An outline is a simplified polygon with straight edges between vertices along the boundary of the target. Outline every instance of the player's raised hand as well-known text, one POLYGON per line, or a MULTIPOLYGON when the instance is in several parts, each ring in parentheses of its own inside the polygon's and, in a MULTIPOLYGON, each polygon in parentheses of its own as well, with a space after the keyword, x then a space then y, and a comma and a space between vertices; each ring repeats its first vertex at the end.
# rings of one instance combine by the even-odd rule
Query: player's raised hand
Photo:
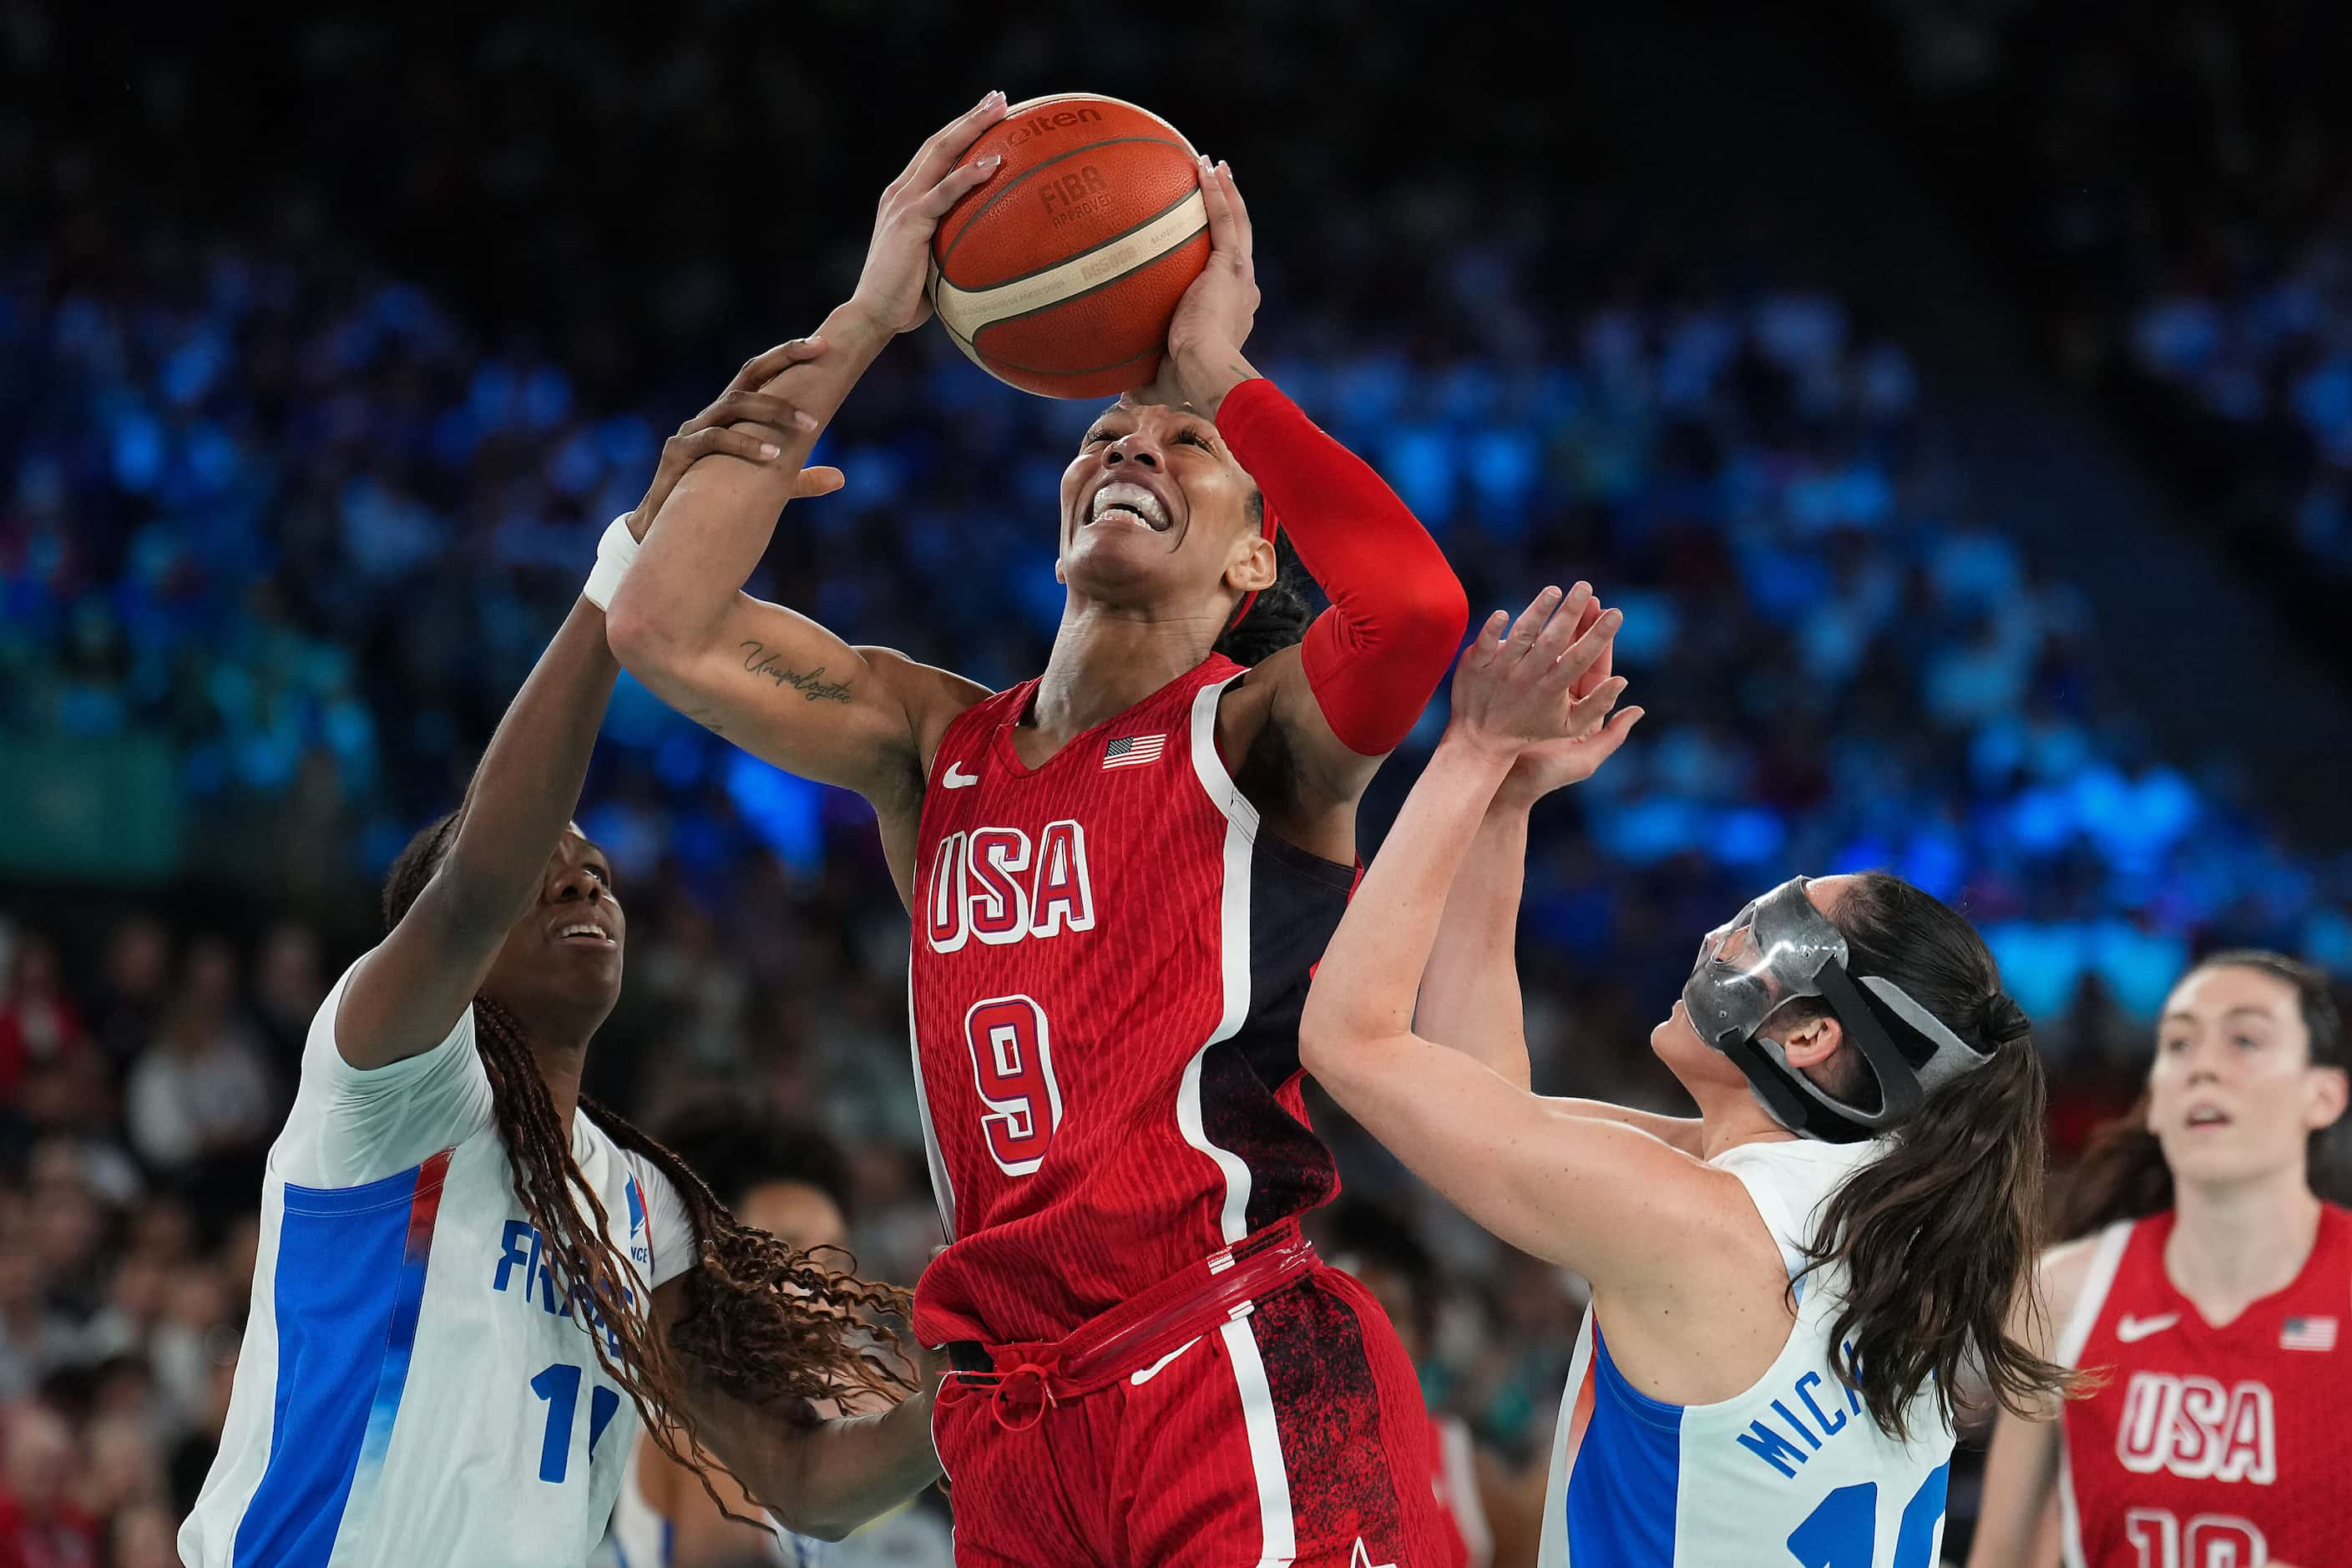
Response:
MULTIPOLYGON (((1613 635, 1603 643, 1598 658, 1570 685, 1570 704, 1565 721, 1569 732, 1524 748, 1497 793, 1495 805, 1504 809, 1524 809, 1544 795, 1590 777, 1621 745, 1646 711, 1639 706, 1611 711, 1627 684, 1613 676, 1613 635)), ((1607 609, 1594 597, 1588 599, 1576 630, 1580 639, 1592 633, 1607 609)))
POLYGON ((1170 323, 1167 360, 1155 381, 1133 395, 1139 401, 1172 404, 1188 401, 1204 411, 1213 411, 1231 385, 1250 374, 1240 357, 1261 298, 1255 278, 1252 226, 1228 163, 1200 159, 1200 176, 1213 250, 1203 272, 1188 288, 1170 323))
POLYGON ((1580 583, 1565 595, 1558 587, 1547 587, 1514 622, 1500 610, 1489 618, 1473 647, 1463 655, 1455 674, 1449 739, 1514 760, 1530 746, 1573 738, 1598 723, 1625 688, 1622 678, 1609 676, 1595 682, 1580 697, 1579 686, 1607 654, 1622 613, 1609 608, 1593 615, 1591 585, 1580 583))
POLYGON ((1000 153, 966 163, 962 160, 976 140, 1005 116, 1007 100, 1002 91, 991 91, 979 103, 928 139, 881 197, 868 255, 851 301, 883 332, 900 333, 920 325, 932 312, 926 289, 931 237, 940 219, 963 195, 986 181, 1003 162, 1000 153))
MULTIPOLYGON (((790 364, 819 357, 824 350, 821 339, 791 340, 748 363, 724 393, 665 442, 649 488, 628 521, 631 533, 641 541, 685 472, 704 457, 722 454, 761 465, 780 458, 785 446, 813 431, 817 422, 782 399, 756 389, 790 364)), ((815 467, 799 472, 792 499, 807 499, 841 489, 845 478, 837 468, 815 467)))

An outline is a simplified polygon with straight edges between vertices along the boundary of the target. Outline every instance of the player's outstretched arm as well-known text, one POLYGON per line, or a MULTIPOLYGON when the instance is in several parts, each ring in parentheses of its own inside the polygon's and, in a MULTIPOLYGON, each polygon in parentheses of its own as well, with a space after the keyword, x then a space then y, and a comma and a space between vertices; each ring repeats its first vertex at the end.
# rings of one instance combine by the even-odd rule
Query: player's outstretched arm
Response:
POLYGON ((1580 604, 1555 616, 1561 594, 1548 588, 1504 638, 1499 615, 1485 627, 1455 681, 1454 720, 1369 870, 1318 966, 1301 1021, 1301 1060, 1347 1111, 1472 1218, 1516 1247, 1618 1287, 1641 1287, 1672 1257, 1701 1255, 1754 1218, 1716 1190, 1716 1173, 1639 1129, 1532 1095, 1463 1051, 1435 1044, 1412 1030, 1414 991, 1430 956, 1443 902, 1500 786, 1527 746, 1589 730, 1622 688, 1612 677, 1580 700, 1571 688, 1597 661, 1616 621, 1605 614, 1580 636, 1580 604), (1689 1247, 1658 1245, 1663 1231, 1689 1247))
MULTIPOLYGON (((604 615, 584 597, 577 602, 499 724, 468 787, 452 843, 432 879, 394 930, 358 965, 345 991, 333 1030, 339 1053, 352 1067, 370 1069, 429 1049, 448 1035, 470 1003, 509 930, 539 895, 550 856, 572 813, 618 668, 606 644, 604 615)), ((774 435, 748 434, 706 419, 691 423, 666 445, 646 502, 656 507, 693 462, 707 454, 731 453, 756 463, 774 449, 774 435)))
POLYGON ((1467 613, 1464 590, 1432 538, 1377 472, 1320 428, 1242 356, 1258 301, 1250 219, 1228 166, 1203 164, 1202 181, 1213 246, 1208 268, 1188 290, 1171 326, 1169 362, 1145 397, 1186 403, 1213 417, 1236 460, 1253 476, 1302 563, 1332 601, 1297 651, 1285 649, 1263 661, 1244 686, 1265 688, 1269 719, 1284 734, 1294 805, 1304 816, 1355 803, 1384 756, 1409 732, 1459 647, 1467 613))
MULTIPOLYGON (((1499 1075, 1525 1089, 1531 1081, 1515 949, 1532 806, 1544 795, 1588 778, 1621 744, 1643 710, 1628 708, 1618 723, 1606 724, 1607 710, 1595 702, 1589 727, 1581 733, 1562 736, 1522 752, 1494 796, 1450 888, 1420 991, 1414 1027, 1426 1037, 1473 1055, 1499 1075)), ((1590 633, 1608 612, 1585 584, 1572 589, 1559 613, 1573 616, 1578 637, 1590 633)), ((1571 685, 1572 697, 1590 700, 1613 678, 1612 648, 1605 645, 1598 659, 1571 685)))
POLYGON ((993 171, 992 159, 962 164, 961 153, 1005 111, 1002 94, 993 93, 929 139, 883 195, 866 263, 853 298, 834 310, 814 335, 785 343, 746 363, 726 393, 749 417, 782 418, 785 431, 779 461, 764 466, 717 456, 694 467, 661 508, 643 510, 630 525, 640 544, 609 605, 610 644, 629 670, 683 712, 789 772, 860 791, 881 806, 910 787, 919 793, 927 720, 944 690, 949 716, 980 691, 887 650, 854 647, 803 616, 750 598, 740 591, 770 544, 780 514, 821 430, 892 337, 920 324, 930 310, 923 291, 930 236, 946 210, 993 171))
MULTIPOLYGON (((1532 1076, 1524 1029, 1524 1010, 1515 951, 1532 805, 1543 796, 1590 777, 1622 744, 1645 710, 1629 707, 1610 722, 1603 685, 1623 689, 1612 669, 1612 650, 1605 647, 1596 663, 1572 684, 1572 695, 1594 710, 1584 731, 1529 747, 1519 755, 1494 797, 1447 894, 1444 910, 1422 981, 1413 1026, 1419 1034, 1469 1055, 1519 1089, 1530 1088, 1532 1076)), ((1594 1100, 1556 1098, 1549 1102, 1569 1114, 1625 1122, 1689 1153, 1697 1152, 1699 1121, 1594 1100)), ((1561 613, 1575 613, 1580 636, 1592 629, 1609 611, 1580 583, 1561 613)))

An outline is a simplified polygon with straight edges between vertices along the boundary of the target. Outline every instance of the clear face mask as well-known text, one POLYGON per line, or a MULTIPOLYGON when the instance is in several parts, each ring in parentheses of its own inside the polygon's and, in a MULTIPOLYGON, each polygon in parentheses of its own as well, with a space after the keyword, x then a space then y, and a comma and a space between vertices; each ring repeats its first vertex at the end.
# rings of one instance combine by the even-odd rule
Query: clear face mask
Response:
POLYGON ((1901 989, 1880 976, 1851 976, 1845 935, 1811 902, 1804 878, 1796 878, 1748 903, 1734 919, 1706 934, 1682 994, 1685 1011, 1700 1039, 1738 1064, 1768 1110, 1782 1125, 1811 1138, 1851 1142, 1886 1131, 1908 1117, 1931 1090, 1990 1058, 1969 1047, 1901 989), (1860 1106, 1832 1096, 1787 1061, 1782 1046, 1762 1034, 1769 1020, 1785 1004, 1803 996, 1822 999, 1876 1079, 1877 1103, 1860 1106))
POLYGON ((1827 963, 1845 962, 1848 949, 1842 932, 1817 910, 1805 890, 1807 879, 1798 877, 1745 905, 1735 918, 1705 936, 1683 995, 1686 1011, 1701 1037, 1713 1047, 1727 1037, 1753 1037, 1776 1010, 1794 997, 1821 995, 1817 976, 1827 963))

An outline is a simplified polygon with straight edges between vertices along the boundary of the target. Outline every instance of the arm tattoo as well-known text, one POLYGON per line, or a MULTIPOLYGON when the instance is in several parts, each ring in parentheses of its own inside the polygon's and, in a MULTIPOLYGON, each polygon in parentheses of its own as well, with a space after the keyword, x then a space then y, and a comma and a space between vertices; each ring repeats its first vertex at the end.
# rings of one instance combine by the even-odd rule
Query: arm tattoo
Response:
POLYGON ((702 726, 715 735, 725 736, 724 725, 718 717, 719 710, 709 708, 699 708, 684 713, 687 719, 702 726))
POLYGON ((762 643, 747 639, 738 646, 747 651, 743 668, 751 674, 770 679, 779 689, 788 686, 801 692, 806 701, 846 702, 851 699, 849 683, 824 681, 825 667, 822 665, 803 673, 785 668, 779 656, 766 651, 762 643))

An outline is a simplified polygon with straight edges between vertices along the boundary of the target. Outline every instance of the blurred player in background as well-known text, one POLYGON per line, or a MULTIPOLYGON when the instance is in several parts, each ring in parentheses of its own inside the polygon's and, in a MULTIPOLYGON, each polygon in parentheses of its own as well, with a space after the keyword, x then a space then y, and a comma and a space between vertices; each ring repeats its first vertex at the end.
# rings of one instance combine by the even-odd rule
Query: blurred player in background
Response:
MULTIPOLYGON (((1442 1556, 1424 1415, 1411 1363, 1374 1301, 1304 1244, 1296 1219, 1337 1189, 1330 1154, 1307 1123, 1296 1052, 1297 1008, 1355 877, 1356 805, 1381 759, 1408 731, 1459 645, 1464 595, 1434 543, 1389 488, 1253 370, 1240 353, 1257 306, 1248 217, 1228 168, 1202 163, 1213 255, 1176 312, 1161 381, 1103 411, 1064 474, 1056 542, 1066 607, 1046 672, 1000 694, 885 649, 852 647, 801 616, 741 594, 793 490, 772 468, 715 460, 688 475, 636 552, 624 533, 607 534, 626 566, 609 631, 626 666, 671 703, 782 768, 865 795, 915 923, 909 1000, 935 1185, 950 1241, 916 1293, 920 1337, 950 1347, 960 1373, 942 1393, 937 1438, 955 1490, 959 1560, 977 1563, 1423 1563, 1442 1556), (1276 522, 1332 602, 1312 626, 1277 569, 1276 522)), ((822 422, 891 337, 924 321, 929 240, 940 215, 989 172, 960 156, 1004 110, 997 93, 927 142, 885 196, 856 293, 827 318, 808 363, 754 361, 738 385, 766 384, 822 422)))
POLYGON ((1981 1365, 2000 1398, 2021 1402, 2067 1381, 2005 1331, 2027 1280, 2042 1194, 2043 1082, 2026 1024, 1977 933, 1933 898, 1884 874, 1791 880, 1706 938, 1682 1001, 1653 1034, 1653 1047, 1700 1105, 1696 1121, 1531 1094, 1512 942, 1530 803, 1591 773, 1621 742, 1641 710, 1606 718, 1623 685, 1606 660, 1619 618, 1578 587, 1547 590, 1514 624, 1494 616, 1455 675, 1452 723, 1374 861, 1320 967, 1302 1021, 1302 1053, 1319 1083, 1413 1170, 1501 1238, 1590 1279, 1592 1296, 1556 1435, 1540 1561, 1546 1564, 1842 1564, 1928 1568, 1942 1528, 1957 1377, 1981 1365))
POLYGON ((2215 954, 2188 972, 2166 1001, 2142 1105, 2095 1139, 2075 1179, 2068 1242, 2049 1253, 2039 1276, 2060 1363, 2097 1372, 2095 1389, 2053 1418, 2003 1415, 1988 1458, 1982 1510, 1970 1560, 1979 1568, 2064 1563, 2075 1568, 2308 1568, 2343 1561, 2352 1512, 2352 1212, 2323 1200, 2312 1187, 2314 1146, 2347 1109, 2347 1078, 2342 1020, 2324 973, 2280 953, 2242 950, 2215 954))
MULTIPOLYGON (((944 1521, 910 1503, 862 1527, 836 1543, 744 1522, 757 1509, 730 1477, 712 1478, 732 1517, 704 1489, 700 1475, 643 1439, 619 1497, 602 1568, 730 1568, 737 1564, 774 1563, 785 1568, 948 1568, 953 1560, 950 1531, 944 1521)), ((667 1128, 667 1143, 743 1224, 768 1233, 798 1250, 845 1255, 851 1226, 845 1206, 847 1162, 832 1141, 812 1127, 787 1125, 723 1102, 689 1111, 667 1128)), ((853 1409, 887 1408, 887 1398, 846 1401, 853 1409)))
MULTIPOLYGON (((924 1395, 877 1418, 816 1420, 809 1403, 891 1384, 860 1314, 893 1304, 887 1288, 863 1286, 734 1221, 676 1156, 579 1092, 586 1047, 620 993, 625 920, 606 858, 569 823, 616 675, 593 579, 492 736, 460 809, 420 836, 394 863, 384 896, 387 935, 338 980, 312 1021, 295 1104, 270 1154, 248 1322, 218 1454, 178 1543, 188 1564, 576 1564, 602 1536, 642 1421, 667 1453, 706 1447, 801 1528, 835 1533, 909 1497, 936 1477, 924 1395)), ((655 508, 694 458, 713 451, 772 461, 779 449, 770 436, 730 429, 721 405, 669 441, 645 505, 655 508)), ((795 476, 791 482, 823 489, 839 475, 795 476)))

